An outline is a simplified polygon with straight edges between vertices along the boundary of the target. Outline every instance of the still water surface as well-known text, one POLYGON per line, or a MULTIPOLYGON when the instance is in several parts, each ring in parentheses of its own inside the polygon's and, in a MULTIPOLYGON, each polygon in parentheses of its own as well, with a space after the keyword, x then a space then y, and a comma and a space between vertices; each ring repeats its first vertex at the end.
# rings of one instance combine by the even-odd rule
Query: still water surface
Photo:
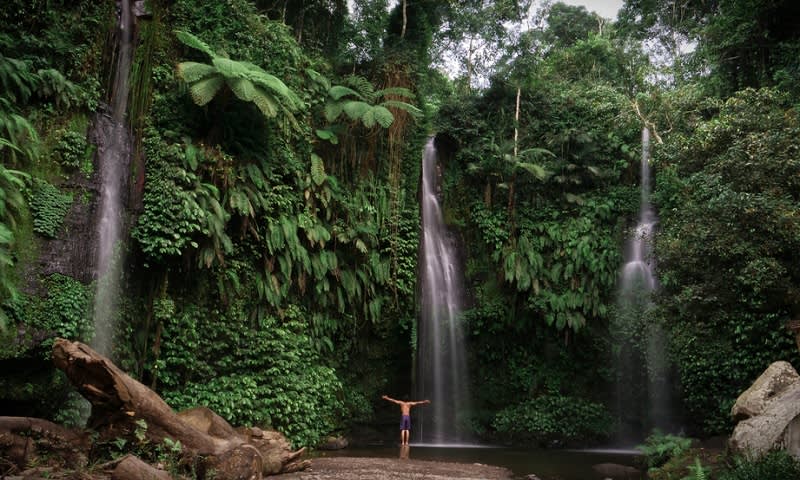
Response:
MULTIPOLYGON (((440 461, 462 463, 478 463, 505 467, 512 471, 516 478, 524 478, 528 475, 535 474, 542 480, 600 480, 607 478, 591 469, 593 465, 604 463, 612 463, 637 467, 639 453, 635 450, 602 449, 588 450, 529 450, 479 446, 437 446, 412 444, 408 450, 408 458, 418 460, 440 461)), ((401 456, 401 451, 399 447, 350 448, 335 452, 325 452, 325 456, 378 457, 384 458, 401 456)))

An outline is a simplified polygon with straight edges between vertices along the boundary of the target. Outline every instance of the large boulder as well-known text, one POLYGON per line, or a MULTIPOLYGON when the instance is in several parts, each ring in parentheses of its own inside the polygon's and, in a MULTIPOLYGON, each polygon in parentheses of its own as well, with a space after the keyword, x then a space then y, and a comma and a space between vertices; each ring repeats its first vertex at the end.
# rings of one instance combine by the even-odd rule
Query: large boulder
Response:
POLYGON ((731 414, 734 419, 739 421, 734 430, 729 442, 730 448, 735 452, 741 453, 753 459, 757 459, 772 450, 779 449, 784 450, 800 459, 800 376, 788 362, 780 361, 769 366, 750 388, 740 395, 732 409, 731 414))

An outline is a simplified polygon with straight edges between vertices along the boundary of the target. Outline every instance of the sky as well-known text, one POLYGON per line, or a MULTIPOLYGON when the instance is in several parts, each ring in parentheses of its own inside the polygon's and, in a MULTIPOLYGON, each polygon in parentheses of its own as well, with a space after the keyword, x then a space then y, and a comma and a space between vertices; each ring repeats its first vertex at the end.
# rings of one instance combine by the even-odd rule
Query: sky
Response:
POLYGON ((602 17, 614 20, 616 19, 617 13, 622 6, 624 0, 559 0, 566 4, 578 6, 584 6, 589 11, 594 11, 602 17))

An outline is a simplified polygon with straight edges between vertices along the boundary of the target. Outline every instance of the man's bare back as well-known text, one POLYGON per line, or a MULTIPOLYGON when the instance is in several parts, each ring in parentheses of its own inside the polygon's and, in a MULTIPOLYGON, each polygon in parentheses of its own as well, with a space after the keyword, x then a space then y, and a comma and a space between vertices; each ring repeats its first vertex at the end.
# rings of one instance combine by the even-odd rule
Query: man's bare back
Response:
POLYGON ((418 405, 430 403, 430 400, 414 401, 403 401, 394 399, 383 394, 382 398, 386 400, 397 404, 400 406, 402 418, 401 423, 401 445, 408 445, 410 426, 410 415, 411 407, 418 405))

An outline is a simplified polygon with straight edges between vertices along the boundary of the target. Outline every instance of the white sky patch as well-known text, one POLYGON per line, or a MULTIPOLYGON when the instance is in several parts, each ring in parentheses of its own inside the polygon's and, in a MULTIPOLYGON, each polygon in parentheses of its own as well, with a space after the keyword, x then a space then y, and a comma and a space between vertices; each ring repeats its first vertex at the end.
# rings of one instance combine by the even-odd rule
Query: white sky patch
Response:
MULTIPOLYGON (((623 0, 559 0, 563 3, 575 6, 584 6, 589 12, 594 11, 602 17, 607 18, 612 20, 616 20, 618 11, 619 11, 623 4, 623 0)), ((537 1, 534 3, 538 6, 541 2, 537 1)))

